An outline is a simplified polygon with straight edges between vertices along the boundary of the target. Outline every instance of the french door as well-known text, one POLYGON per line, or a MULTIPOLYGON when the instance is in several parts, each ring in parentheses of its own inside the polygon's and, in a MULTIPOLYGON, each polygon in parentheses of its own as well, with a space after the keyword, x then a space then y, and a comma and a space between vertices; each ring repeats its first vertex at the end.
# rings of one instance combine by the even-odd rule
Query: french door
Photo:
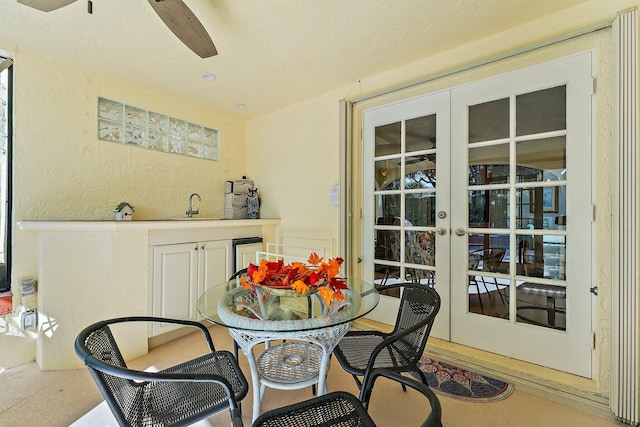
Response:
MULTIPOLYGON (((591 245, 592 197, 591 136, 592 58, 589 52, 468 84, 463 86, 366 111, 363 120, 364 189, 363 240, 366 279, 383 286, 391 283, 411 281, 435 287, 442 297, 443 305, 432 334, 439 338, 591 378, 591 245)), ((398 296, 391 293, 382 298, 381 308, 375 312, 376 320, 392 323, 398 296)))
MULTIPOLYGON (((364 192, 363 224, 367 232, 363 233, 364 261, 372 267, 364 270, 365 280, 381 285, 410 281, 436 287, 440 295, 449 295, 450 242, 447 231, 449 227, 449 192, 450 118, 449 91, 420 97, 364 112, 363 155, 370 167, 363 178, 364 189, 374 190, 364 192)), ((397 294, 382 291, 389 296, 381 298, 379 306, 369 317, 384 323, 393 323, 398 304, 397 294)), ((449 340, 450 305, 445 299, 431 333, 439 338, 449 340)))

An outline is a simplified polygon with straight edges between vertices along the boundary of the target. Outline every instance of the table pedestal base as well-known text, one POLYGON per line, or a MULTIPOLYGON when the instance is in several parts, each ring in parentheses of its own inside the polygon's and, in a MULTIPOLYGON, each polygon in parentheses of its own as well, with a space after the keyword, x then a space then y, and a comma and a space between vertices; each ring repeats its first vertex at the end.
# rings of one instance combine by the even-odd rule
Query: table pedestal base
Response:
MULTIPOLYGON (((237 329, 229 329, 230 334, 240 347, 248 360, 251 372, 253 391, 253 422, 260 413, 261 402, 266 387, 285 389, 299 389, 318 383, 318 396, 327 393, 326 379, 332 351, 349 329, 350 323, 345 323, 315 330, 290 332, 282 331, 253 331, 237 329), (252 349, 256 344, 264 343, 269 347, 269 342, 275 340, 293 340, 282 345, 290 345, 292 349, 299 347, 288 355, 293 357, 287 361, 295 365, 296 357, 300 357, 299 351, 305 351, 305 346, 316 345, 321 349, 321 356, 317 366, 318 372, 311 377, 305 378, 301 371, 294 373, 294 378, 297 374, 299 381, 292 381, 280 372, 270 372, 266 375, 261 375, 252 349), (303 341, 307 343, 301 343, 296 341, 303 341)), ((261 354, 259 358, 269 357, 275 354, 273 349, 281 345, 265 349, 269 354, 261 354)), ((261 369, 269 369, 264 362, 261 369)))

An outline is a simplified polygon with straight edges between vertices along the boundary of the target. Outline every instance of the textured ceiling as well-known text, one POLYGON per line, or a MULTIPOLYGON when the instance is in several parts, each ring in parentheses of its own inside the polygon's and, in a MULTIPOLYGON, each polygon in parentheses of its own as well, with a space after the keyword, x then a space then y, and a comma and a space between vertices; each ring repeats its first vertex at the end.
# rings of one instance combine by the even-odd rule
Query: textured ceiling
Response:
POLYGON ((146 0, 93 0, 93 14, 87 14, 87 0, 81 0, 56 11, 44 13, 19 4, 14 0, 0 0, 0 51, 14 52, 29 51, 102 72, 126 81, 247 118, 254 117, 418 60, 434 54, 582 3, 587 0, 241 0, 186 0, 186 4, 195 12, 209 32, 219 52, 218 56, 202 59, 189 50, 165 27, 146 0), (208 71, 218 77, 214 82, 204 81, 201 76, 208 71), (235 110, 236 103, 246 104, 246 110, 235 110))

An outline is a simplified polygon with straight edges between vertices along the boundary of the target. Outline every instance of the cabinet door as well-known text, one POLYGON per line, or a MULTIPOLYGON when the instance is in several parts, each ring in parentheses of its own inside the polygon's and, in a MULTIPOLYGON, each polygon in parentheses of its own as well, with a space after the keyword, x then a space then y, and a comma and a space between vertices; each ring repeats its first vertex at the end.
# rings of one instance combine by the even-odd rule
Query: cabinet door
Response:
MULTIPOLYGON (((194 243, 177 244, 156 246, 153 249, 153 282, 152 315, 161 317, 183 319, 195 319, 197 315, 196 306, 198 295, 198 245, 194 243)), ((153 325, 152 335, 156 335, 178 329, 172 325, 153 325)))
POLYGON ((198 295, 200 295, 212 286, 227 281, 232 273, 232 244, 231 240, 221 240, 219 241, 213 241, 201 242, 198 244, 199 258, 199 264, 198 295))

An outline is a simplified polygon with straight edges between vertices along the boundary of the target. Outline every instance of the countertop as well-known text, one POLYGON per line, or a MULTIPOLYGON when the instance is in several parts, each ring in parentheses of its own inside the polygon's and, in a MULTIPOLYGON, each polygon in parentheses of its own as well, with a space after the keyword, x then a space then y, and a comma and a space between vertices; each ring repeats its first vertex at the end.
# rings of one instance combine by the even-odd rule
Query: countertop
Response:
POLYGON ((203 219, 196 218, 192 219, 169 219, 147 220, 116 221, 114 220, 38 220, 20 221, 16 223, 19 229, 25 231, 129 231, 175 229, 220 228, 248 226, 263 226, 276 225, 280 224, 281 219, 246 219, 238 220, 216 219, 203 219))

